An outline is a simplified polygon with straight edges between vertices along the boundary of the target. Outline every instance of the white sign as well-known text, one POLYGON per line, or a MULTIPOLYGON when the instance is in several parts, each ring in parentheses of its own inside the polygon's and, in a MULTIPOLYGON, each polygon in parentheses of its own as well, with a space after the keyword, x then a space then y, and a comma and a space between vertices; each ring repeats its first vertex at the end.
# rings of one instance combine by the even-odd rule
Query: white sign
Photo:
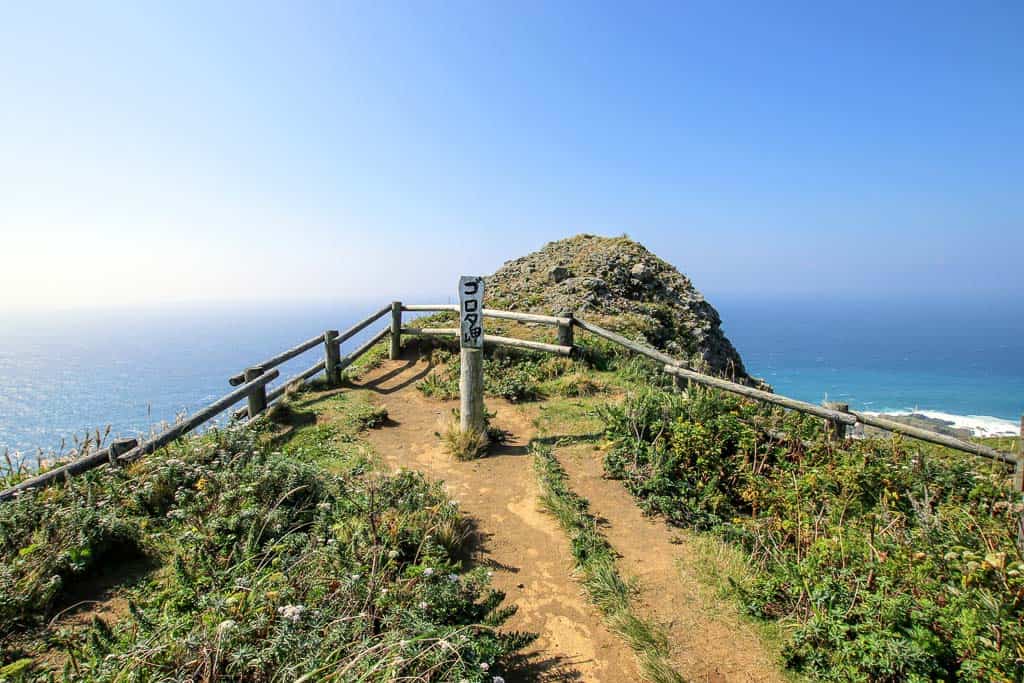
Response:
POLYGON ((478 276, 462 276, 459 281, 460 339, 460 346, 468 348, 483 348, 483 301, 484 285, 483 278, 478 276))

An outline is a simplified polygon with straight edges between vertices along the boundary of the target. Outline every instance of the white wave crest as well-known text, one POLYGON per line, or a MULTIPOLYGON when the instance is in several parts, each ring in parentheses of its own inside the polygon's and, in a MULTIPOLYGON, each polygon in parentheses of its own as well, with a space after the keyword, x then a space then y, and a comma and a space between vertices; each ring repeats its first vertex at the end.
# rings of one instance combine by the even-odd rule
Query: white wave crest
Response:
POLYGON ((932 419, 940 420, 949 423, 952 428, 969 430, 974 437, 1018 436, 1020 432, 1020 427, 1018 423, 998 417, 978 415, 959 415, 930 410, 899 410, 872 414, 881 415, 899 416, 920 415, 932 419))

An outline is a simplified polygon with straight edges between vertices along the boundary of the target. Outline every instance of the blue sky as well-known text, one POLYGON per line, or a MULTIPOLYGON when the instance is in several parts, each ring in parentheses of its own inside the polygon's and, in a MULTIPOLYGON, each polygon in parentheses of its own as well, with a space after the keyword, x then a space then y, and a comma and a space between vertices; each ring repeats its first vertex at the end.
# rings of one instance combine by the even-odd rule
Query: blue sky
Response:
POLYGON ((631 235, 685 271, 710 298, 813 297, 824 299, 941 298, 974 304, 1024 298, 1024 5, 1018 2, 836 3, 100 3, 4 5, 0 12, 0 308, 82 308, 190 302, 410 298, 453 290, 461 273, 484 273, 551 240, 581 232, 631 235))

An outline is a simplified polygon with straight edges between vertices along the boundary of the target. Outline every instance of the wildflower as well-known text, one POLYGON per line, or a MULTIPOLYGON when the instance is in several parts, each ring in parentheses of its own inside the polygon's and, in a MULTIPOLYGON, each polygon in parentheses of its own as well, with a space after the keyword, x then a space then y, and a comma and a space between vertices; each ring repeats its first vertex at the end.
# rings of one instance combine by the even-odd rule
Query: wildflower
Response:
POLYGON ((361 574, 357 573, 353 573, 350 578, 354 581, 358 581, 361 577, 361 574))
POLYGON ((505 679, 503 677, 499 676, 495 676, 493 677, 492 678, 492 683, 505 683, 505 679))
POLYGON ((453 573, 454 574, 449 574, 448 578, 450 582, 454 584, 459 582, 459 577, 458 575, 453 573))
POLYGON ((489 664, 486 662, 481 662, 480 665, 480 669, 486 673, 489 669, 489 664))
POLYGON ((428 567, 429 568, 424 569, 423 574, 424 576, 429 577, 433 575, 434 571, 433 569, 428 567))
POLYGON ((393 550, 389 551, 388 556, 389 559, 393 559, 397 558, 399 554, 397 550, 393 550))
POLYGON ((422 600, 419 604, 419 608, 425 610, 426 610, 428 606, 427 602, 423 601, 422 600))
POLYGON ((286 605, 278 608, 278 612, 283 618, 293 622, 297 622, 306 608, 302 605, 286 605))

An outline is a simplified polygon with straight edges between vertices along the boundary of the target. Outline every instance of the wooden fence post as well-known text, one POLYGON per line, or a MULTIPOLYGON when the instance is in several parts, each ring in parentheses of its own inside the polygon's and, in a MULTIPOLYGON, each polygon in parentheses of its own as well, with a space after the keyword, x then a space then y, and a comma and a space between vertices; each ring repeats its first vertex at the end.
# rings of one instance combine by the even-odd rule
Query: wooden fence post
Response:
MULTIPOLYGON (((689 381, 681 376, 677 375, 672 375, 673 385, 673 390, 676 392, 681 392, 687 389, 689 385, 689 381)), ((679 366, 681 367, 681 363, 679 366)))
POLYGON ((573 318, 573 314, 570 312, 564 316, 569 318, 568 324, 559 324, 557 330, 557 341, 558 345, 572 347, 574 346, 573 318))
POLYGON ((461 366, 460 373, 460 428, 462 432, 472 431, 483 432, 485 428, 485 411, 483 398, 483 348, 468 348, 463 346, 460 351, 461 366))
POLYGON ((340 384, 341 380, 341 373, 339 368, 340 358, 340 343, 338 339, 339 334, 337 330, 326 330, 324 334, 325 370, 326 379, 328 386, 334 387, 340 384))
MULTIPOLYGON (((262 384, 249 391, 248 396, 248 413, 249 419, 253 419, 267 408, 267 398, 266 385, 262 384)), ((245 370, 244 375, 244 381, 249 382, 264 374, 264 368, 260 366, 254 366, 245 370)))
POLYGON ((396 360, 400 358, 401 339, 402 305, 400 301, 393 301, 391 307, 392 316, 390 344, 389 359, 396 360))
POLYGON ((462 276, 459 283, 460 351, 460 428, 461 432, 476 431, 482 433, 486 428, 486 415, 484 405, 484 380, 483 373, 484 357, 483 305, 484 283, 481 277, 462 276))
POLYGON ((110 444, 108 452, 110 464, 118 464, 118 458, 138 445, 137 439, 133 438, 125 438, 115 440, 110 444))
MULTIPOLYGON (((837 420, 827 420, 826 428, 827 436, 830 441, 835 441, 840 442, 844 441, 847 435, 847 425, 837 420)), ((831 402, 823 402, 823 407, 836 411, 845 412, 849 412, 849 403, 831 402)))
MULTIPOLYGON (((1018 448, 1014 471, 1013 488, 1016 495, 1016 503, 1024 503, 1024 416, 1022 416, 1020 422, 1020 428, 1018 448)), ((1017 539, 1018 547, 1024 550, 1024 511, 1022 511, 1018 517, 1018 530, 1017 539)))

